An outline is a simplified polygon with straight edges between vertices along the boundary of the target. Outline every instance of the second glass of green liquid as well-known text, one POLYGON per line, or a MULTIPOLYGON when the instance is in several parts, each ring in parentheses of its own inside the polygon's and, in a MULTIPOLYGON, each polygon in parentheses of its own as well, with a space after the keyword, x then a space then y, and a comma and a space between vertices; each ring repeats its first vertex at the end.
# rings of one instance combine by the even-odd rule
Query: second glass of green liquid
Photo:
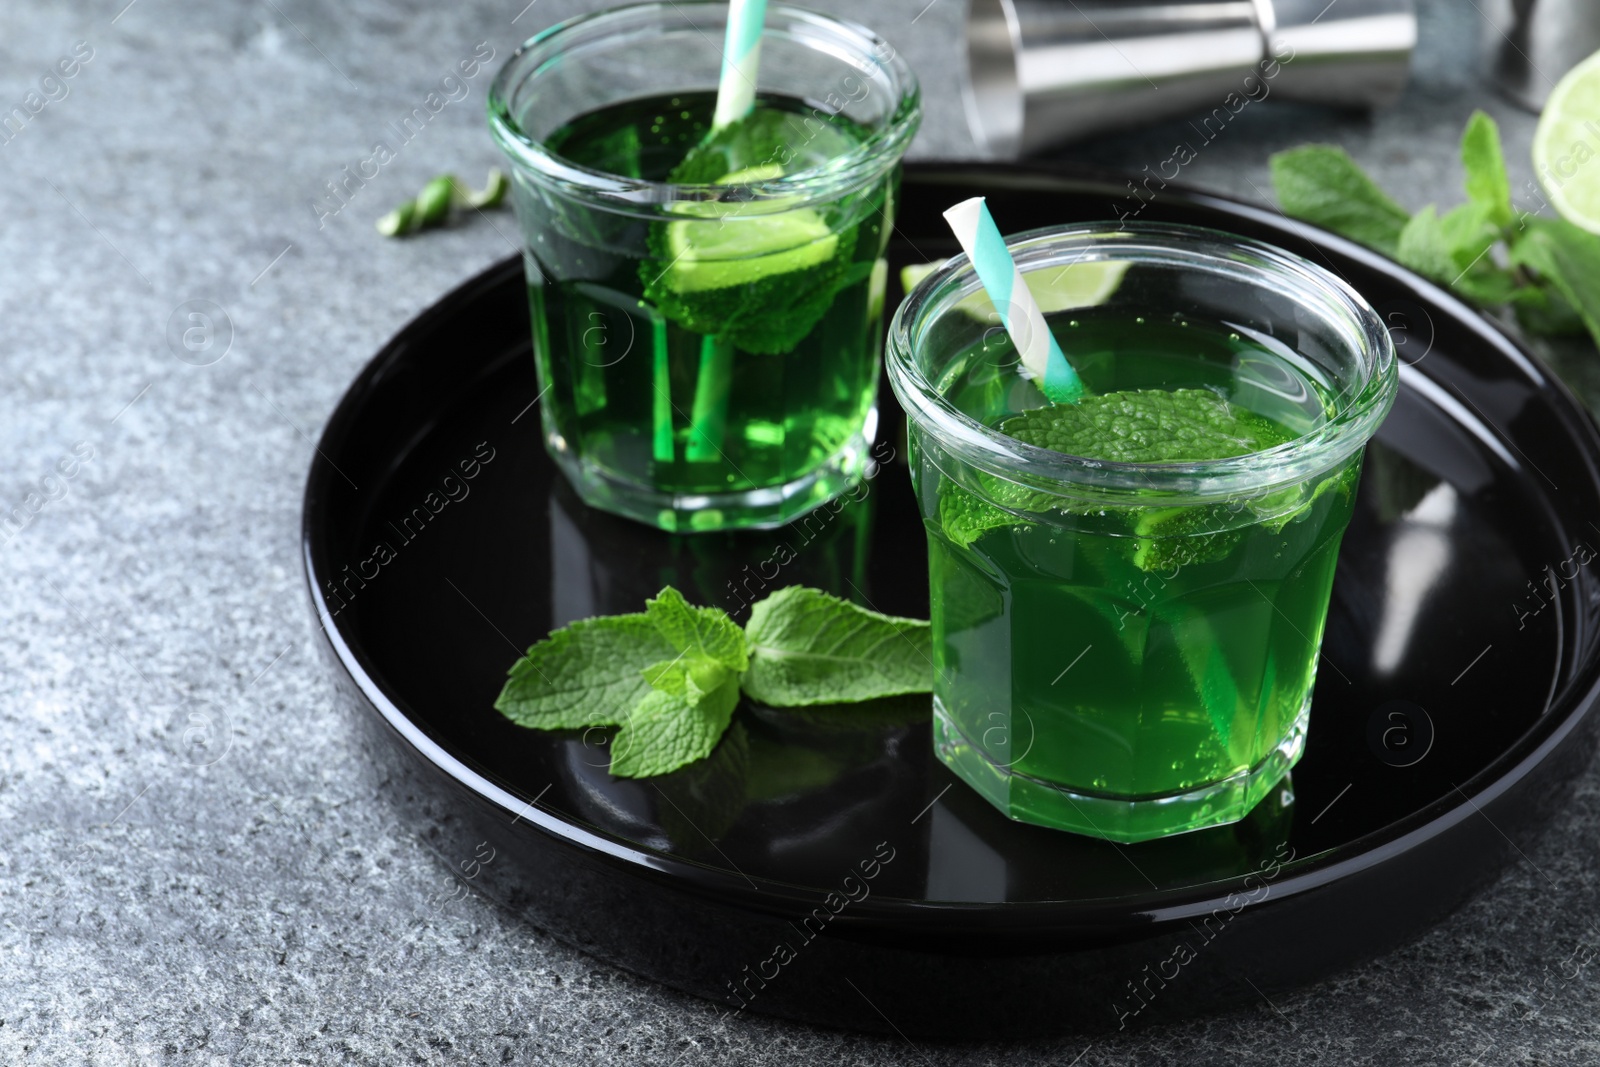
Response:
POLYGON ((1006 242, 1089 395, 1072 405, 1051 405, 1024 372, 964 256, 931 275, 902 303, 889 330, 890 381, 908 414, 913 476, 928 539, 935 662, 935 742, 940 759, 1008 816, 1125 843, 1238 821, 1285 776, 1303 752, 1339 543, 1350 517, 1363 449, 1392 404, 1398 377, 1391 340, 1377 314, 1340 279, 1282 250, 1222 233, 1185 227, 1094 224, 1020 234, 1006 242))
POLYGON ((728 4, 684 2, 630 5, 567 21, 529 41, 510 58, 490 90, 490 126, 513 165, 513 198, 523 235, 545 437, 551 453, 586 503, 673 531, 780 526, 847 490, 865 471, 874 425, 887 245, 901 158, 920 120, 916 79, 887 43, 860 26, 777 4, 767 11, 753 111, 719 130, 713 123, 728 4))

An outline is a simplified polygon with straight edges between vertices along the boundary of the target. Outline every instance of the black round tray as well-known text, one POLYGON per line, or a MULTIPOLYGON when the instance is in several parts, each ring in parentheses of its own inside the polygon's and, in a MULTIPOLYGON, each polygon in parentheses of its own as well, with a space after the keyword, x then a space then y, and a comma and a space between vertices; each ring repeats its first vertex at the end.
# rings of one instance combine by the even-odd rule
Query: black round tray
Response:
MULTIPOLYGON (((1306 754, 1286 787, 1239 825, 1126 847, 1007 821, 932 756, 925 699, 835 719, 742 708, 730 737, 711 759, 659 780, 612 780, 602 732, 542 733, 515 727, 491 708, 509 663, 553 627, 593 614, 634 611, 665 583, 700 601, 732 607, 774 583, 820 585, 892 613, 926 615, 926 554, 903 460, 902 415, 882 390, 884 465, 860 496, 769 534, 670 536, 584 507, 543 452, 521 263, 510 259, 461 287, 404 329, 359 376, 329 421, 309 477, 303 526, 308 582, 335 673, 369 739, 374 779, 459 877, 593 955, 723 1005, 847 1028, 966 1038, 1114 1028, 1259 998, 1389 949, 1449 913, 1510 863, 1593 751, 1598 588, 1590 561, 1600 537, 1600 438, 1567 391, 1482 317, 1390 261, 1266 209, 1168 187, 1138 217, 1207 225, 1270 241, 1330 267, 1362 292, 1391 323, 1404 364, 1399 400, 1371 451, 1337 573, 1306 754)), ((1140 206, 1123 179, 1023 167, 921 165, 907 167, 893 266, 955 252, 939 212, 952 202, 982 192, 1004 230, 1115 216, 1140 206)))

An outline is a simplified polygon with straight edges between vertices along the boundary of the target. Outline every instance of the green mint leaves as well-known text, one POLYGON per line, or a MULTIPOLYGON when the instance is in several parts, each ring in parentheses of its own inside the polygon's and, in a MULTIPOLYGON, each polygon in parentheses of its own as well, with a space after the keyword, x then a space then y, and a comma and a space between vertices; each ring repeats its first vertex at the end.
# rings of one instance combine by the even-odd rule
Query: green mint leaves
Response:
POLYGON ((1489 224, 1501 229, 1511 226, 1516 218, 1497 126, 1483 111, 1475 111, 1463 132, 1460 149, 1465 175, 1464 185, 1470 203, 1486 210, 1489 224))
POLYGON ((721 688, 698 706, 659 690, 652 690, 640 700, 613 741, 611 772, 616 777, 644 777, 664 774, 710 755, 729 724, 739 696, 737 681, 721 688))
POLYGON ((1214 460, 1272 448, 1290 439, 1292 435, 1207 389, 1140 389, 1085 396, 1077 402, 1032 409, 1006 420, 1000 427, 1001 432, 1027 444, 1070 455, 1115 462, 1154 463, 1214 460))
POLYGON ((850 703, 931 691, 932 657, 928 622, 882 615, 812 588, 788 587, 753 605, 750 623, 742 630, 721 609, 691 606, 678 591, 668 586, 646 604, 646 612, 582 620, 555 631, 514 663, 494 707, 520 726, 548 730, 620 725, 612 744, 611 774, 621 778, 662 775, 710 755, 728 728, 742 694, 776 708, 850 703))
MULTIPOLYGON (((1270 449, 1291 440, 1294 434, 1206 389, 1130 390, 1085 396, 1073 404, 1030 409, 1001 423, 1000 431, 1027 444, 1067 454, 1115 462, 1160 463, 1219 459, 1270 449)), ((1227 507, 1137 508, 1132 560, 1143 571, 1152 572, 1222 558, 1242 537, 1227 507)), ((958 546, 968 546, 989 530, 1027 526, 1038 513, 1073 509, 1063 498, 979 472, 973 472, 981 497, 949 478, 939 480, 939 516, 945 535, 958 546)))
POLYGON ((690 606, 678 591, 669 586, 647 603, 646 616, 660 636, 677 650, 681 665, 696 669, 721 669, 726 675, 737 676, 749 666, 749 660, 743 633, 721 609, 690 606))
POLYGON ((782 589, 754 605, 745 633, 750 643, 750 668, 742 683, 746 694, 770 706, 785 707, 857 702, 889 696, 929 691, 931 680, 931 633, 929 623, 889 616, 867 610, 818 590, 797 586, 782 589))
POLYGON ((509 670, 509 679, 494 707, 519 725, 543 729, 566 729, 623 724, 630 710, 653 688, 644 673, 653 665, 677 653, 642 613, 583 620, 552 633, 550 638, 531 647, 509 670))
POLYGON ((1392 256, 1410 214, 1387 196, 1341 147, 1325 145, 1309 145, 1274 154, 1269 161, 1273 183, 1284 212, 1336 232, 1392 256))
POLYGON ((1412 216, 1388 197, 1341 148, 1311 144, 1273 155, 1270 163, 1274 187, 1285 212, 1372 247, 1482 308, 1512 308, 1524 329, 1536 334, 1589 333, 1600 342, 1600 238, 1562 219, 1519 214, 1514 208, 1497 126, 1487 114, 1477 110, 1466 125, 1460 146, 1467 202, 1442 213, 1432 204, 1412 216))

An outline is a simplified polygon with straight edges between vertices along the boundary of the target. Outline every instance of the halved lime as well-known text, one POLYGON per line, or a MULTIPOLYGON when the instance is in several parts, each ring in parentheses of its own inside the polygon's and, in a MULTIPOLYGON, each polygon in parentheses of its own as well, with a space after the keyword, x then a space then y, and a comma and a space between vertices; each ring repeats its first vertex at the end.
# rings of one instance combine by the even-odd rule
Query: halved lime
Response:
MULTIPOLYGON (((1078 261, 1061 267, 1035 270, 1023 275, 1028 287, 1043 313, 1047 314, 1101 305, 1116 291, 1129 265, 1127 261, 1078 261)), ((998 317, 991 300, 982 289, 962 299, 956 306, 971 317, 983 322, 997 322, 998 317)), ((949 261, 942 259, 924 264, 912 264, 902 268, 901 279, 904 291, 908 293, 925 278, 949 261)))
MULTIPOLYGON (((725 288, 827 263, 835 254, 839 240, 818 212, 808 208, 792 208, 771 200, 751 202, 693 202, 674 206, 673 213, 690 216, 694 219, 667 223, 668 285, 676 292, 685 293, 725 288)), ((781 166, 765 164, 727 174, 715 184, 734 185, 769 181, 782 176, 781 166)))
POLYGON ((1600 51, 1566 73, 1545 103, 1534 137, 1531 156, 1541 185, 1554 208, 1563 218, 1593 233, 1600 234, 1600 51))

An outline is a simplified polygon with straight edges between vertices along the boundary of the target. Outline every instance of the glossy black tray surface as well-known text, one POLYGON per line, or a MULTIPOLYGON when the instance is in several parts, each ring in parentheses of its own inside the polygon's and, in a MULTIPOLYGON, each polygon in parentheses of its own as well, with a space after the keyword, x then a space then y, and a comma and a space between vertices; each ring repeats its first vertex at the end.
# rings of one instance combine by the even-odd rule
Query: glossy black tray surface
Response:
MULTIPOLYGON (((893 614, 926 615, 926 553, 905 470, 901 414, 882 390, 881 469, 860 493, 777 532, 674 537, 585 508, 556 473, 542 446, 521 262, 510 259, 463 286, 405 328, 359 376, 329 421, 308 481, 303 539, 310 590, 339 687, 367 737, 373 780, 459 876, 558 937, 612 962, 737 1011, 768 1012, 838 1027, 963 1038, 1116 1028, 1257 999, 1390 949, 1450 912, 1514 859, 1592 752, 1599 592, 1591 560, 1600 541, 1600 438, 1565 389, 1482 317, 1382 257, 1261 208, 1167 187, 1137 217, 1208 225, 1273 242, 1331 268, 1367 297, 1391 325, 1403 362, 1401 395, 1371 451, 1337 573, 1306 754, 1291 781, 1240 825, 1127 847, 1009 822, 933 759, 925 699, 829 717, 744 708, 713 758, 660 780, 612 780, 604 731, 549 734, 514 727, 490 707, 510 662, 553 627, 593 614, 633 611, 665 583, 730 610, 778 583, 816 584, 893 614)), ((983 192, 1003 231, 1115 216, 1138 207, 1124 180, 1043 169, 920 165, 907 168, 892 266, 954 253, 939 213, 952 202, 983 192)))

